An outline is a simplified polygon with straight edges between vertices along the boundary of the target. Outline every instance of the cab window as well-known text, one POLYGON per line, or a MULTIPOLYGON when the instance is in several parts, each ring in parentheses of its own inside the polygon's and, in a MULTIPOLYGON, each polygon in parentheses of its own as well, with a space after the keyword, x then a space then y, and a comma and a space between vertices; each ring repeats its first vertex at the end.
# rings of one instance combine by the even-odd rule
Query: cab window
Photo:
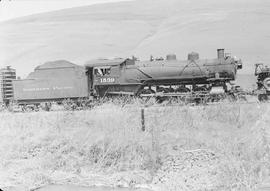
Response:
POLYGON ((111 69, 109 68, 95 68, 94 73, 96 76, 100 76, 101 77, 107 75, 109 75, 111 71, 111 69))

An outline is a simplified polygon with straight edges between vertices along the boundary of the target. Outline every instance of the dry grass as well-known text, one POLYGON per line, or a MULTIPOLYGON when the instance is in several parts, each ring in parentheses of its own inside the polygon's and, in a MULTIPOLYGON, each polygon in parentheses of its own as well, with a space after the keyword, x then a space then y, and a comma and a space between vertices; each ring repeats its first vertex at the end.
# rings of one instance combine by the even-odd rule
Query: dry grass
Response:
POLYGON ((141 132, 140 115, 140 109, 137 104, 130 107, 120 107, 113 104, 104 104, 92 110, 86 111, 67 111, 27 113, 0 113, 0 152, 1 156, 0 169, 0 186, 5 187, 17 185, 30 188, 52 183, 74 183, 84 185, 103 184, 111 186, 134 186, 138 184, 151 184, 153 189, 161 189, 165 187, 169 190, 253 190, 266 177, 270 175, 270 158, 269 154, 270 134, 270 108, 268 104, 232 105, 221 104, 214 106, 150 107, 145 110, 146 122, 146 132, 141 132))

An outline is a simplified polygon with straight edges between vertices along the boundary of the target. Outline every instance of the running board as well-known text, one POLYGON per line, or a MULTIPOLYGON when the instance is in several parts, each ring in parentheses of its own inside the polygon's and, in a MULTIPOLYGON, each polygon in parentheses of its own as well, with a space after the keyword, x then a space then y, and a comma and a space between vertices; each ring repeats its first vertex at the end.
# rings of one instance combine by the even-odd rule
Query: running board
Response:
POLYGON ((199 92, 195 92, 179 93, 165 93, 161 92, 150 94, 143 94, 139 96, 143 97, 174 97, 189 96, 204 96, 209 95, 209 92, 207 91, 201 91, 199 92))

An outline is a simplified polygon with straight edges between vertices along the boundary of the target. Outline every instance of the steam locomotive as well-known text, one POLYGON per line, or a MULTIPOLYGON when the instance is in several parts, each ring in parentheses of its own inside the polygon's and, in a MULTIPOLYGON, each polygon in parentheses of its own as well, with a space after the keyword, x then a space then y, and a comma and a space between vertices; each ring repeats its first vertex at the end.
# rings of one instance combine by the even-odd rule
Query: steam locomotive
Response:
POLYGON ((81 99, 100 98, 110 96, 124 95, 146 97, 180 97, 184 96, 199 97, 203 95, 222 95, 228 93, 227 84, 236 78, 237 70, 242 68, 242 62, 224 53, 224 49, 217 49, 217 58, 211 59, 200 59, 198 53, 193 52, 188 54, 187 60, 177 60, 176 55, 172 54, 166 56, 166 59, 161 58, 155 59, 153 57, 148 61, 140 61, 134 57, 131 59, 124 59, 120 58, 111 60, 104 59, 87 61, 85 66, 79 66, 64 60, 60 60, 46 63, 35 68, 34 72, 30 73, 26 79, 16 80, 13 81, 14 95, 14 101, 21 105, 30 104, 39 104, 43 102, 59 102, 68 99, 81 99))

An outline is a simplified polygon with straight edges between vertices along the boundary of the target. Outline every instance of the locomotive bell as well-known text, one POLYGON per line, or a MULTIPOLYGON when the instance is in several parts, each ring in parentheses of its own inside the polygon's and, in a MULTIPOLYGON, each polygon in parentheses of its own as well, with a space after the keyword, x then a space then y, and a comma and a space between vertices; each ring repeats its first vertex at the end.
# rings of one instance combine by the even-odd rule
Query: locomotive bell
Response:
POLYGON ((176 55, 174 54, 170 54, 166 55, 166 60, 170 61, 171 60, 176 60, 176 55))
POLYGON ((199 54, 195 52, 192 52, 188 54, 188 60, 198 60, 199 58, 199 54))

